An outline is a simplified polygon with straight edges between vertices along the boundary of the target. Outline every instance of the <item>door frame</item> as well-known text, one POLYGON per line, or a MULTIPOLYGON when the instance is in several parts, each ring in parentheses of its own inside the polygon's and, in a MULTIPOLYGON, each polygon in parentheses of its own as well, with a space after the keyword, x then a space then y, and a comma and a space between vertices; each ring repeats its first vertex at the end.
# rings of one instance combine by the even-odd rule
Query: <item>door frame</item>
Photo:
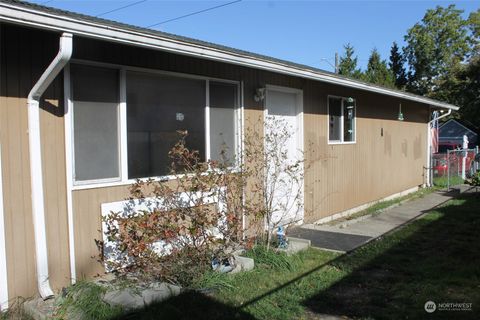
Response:
MULTIPOLYGON (((295 88, 266 84, 265 87, 265 98, 263 102, 263 118, 264 124, 263 126, 265 135, 265 124, 268 113, 267 103, 268 95, 268 91, 274 91, 286 93, 292 93, 296 95, 296 120, 298 128, 298 133, 296 138, 297 142, 297 146, 301 153, 304 153, 304 115, 303 94, 303 90, 295 88)), ((303 224, 305 215, 305 180, 303 177, 301 184, 301 197, 300 199, 302 206, 298 214, 299 220, 293 221, 296 224, 303 224)), ((302 173, 305 175, 304 166, 302 162, 301 169, 302 173)))

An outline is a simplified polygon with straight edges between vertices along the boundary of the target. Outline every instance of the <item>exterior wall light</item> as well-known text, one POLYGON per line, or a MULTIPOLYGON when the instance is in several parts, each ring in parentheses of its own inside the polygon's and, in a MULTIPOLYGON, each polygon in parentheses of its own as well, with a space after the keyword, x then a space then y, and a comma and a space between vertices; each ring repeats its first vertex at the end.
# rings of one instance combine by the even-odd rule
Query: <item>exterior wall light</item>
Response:
POLYGON ((399 108, 398 119, 399 121, 403 121, 404 120, 404 116, 401 109, 401 104, 399 104, 399 108))
POLYGON ((349 110, 353 110, 354 106, 354 99, 351 97, 349 97, 346 99, 347 103, 347 109, 349 110))
POLYGON ((259 88, 255 90, 254 100, 257 102, 263 101, 265 98, 266 88, 259 88))

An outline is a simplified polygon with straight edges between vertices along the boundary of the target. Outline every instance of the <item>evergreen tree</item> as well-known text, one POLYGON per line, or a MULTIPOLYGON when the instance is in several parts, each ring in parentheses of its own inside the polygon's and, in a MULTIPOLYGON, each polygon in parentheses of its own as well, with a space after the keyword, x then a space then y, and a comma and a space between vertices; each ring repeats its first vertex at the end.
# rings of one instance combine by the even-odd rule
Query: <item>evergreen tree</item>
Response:
POLYGON ((392 72, 388 69, 386 61, 381 59, 381 57, 377 49, 375 47, 372 51, 368 61, 367 69, 364 75, 364 80, 371 83, 388 87, 394 87, 394 78, 392 72))
POLYGON ((399 89, 404 89, 407 83, 407 79, 406 72, 404 65, 405 63, 405 59, 398 46, 396 42, 393 42, 390 53, 389 64, 389 68, 393 74, 394 78, 395 86, 399 89))
POLYGON ((345 76, 354 78, 359 79, 361 78, 361 71, 357 67, 358 57, 354 56, 354 47, 349 43, 344 46, 345 54, 340 57, 339 66, 339 74, 345 76))

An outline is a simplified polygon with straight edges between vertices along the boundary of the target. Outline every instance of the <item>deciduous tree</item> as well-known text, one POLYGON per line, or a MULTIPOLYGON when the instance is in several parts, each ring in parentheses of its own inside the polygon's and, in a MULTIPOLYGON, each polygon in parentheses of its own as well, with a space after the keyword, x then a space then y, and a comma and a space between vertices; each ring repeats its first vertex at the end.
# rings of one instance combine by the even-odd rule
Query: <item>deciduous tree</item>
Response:
POLYGON ((435 91, 441 89, 443 82, 448 81, 454 71, 462 61, 464 61, 467 54, 471 50, 468 25, 461 15, 464 11, 456 9, 455 5, 451 5, 445 8, 438 5, 435 9, 428 10, 422 20, 409 29, 405 38, 407 44, 404 48, 404 52, 409 65, 409 79, 408 90, 423 95, 435 96, 435 91))

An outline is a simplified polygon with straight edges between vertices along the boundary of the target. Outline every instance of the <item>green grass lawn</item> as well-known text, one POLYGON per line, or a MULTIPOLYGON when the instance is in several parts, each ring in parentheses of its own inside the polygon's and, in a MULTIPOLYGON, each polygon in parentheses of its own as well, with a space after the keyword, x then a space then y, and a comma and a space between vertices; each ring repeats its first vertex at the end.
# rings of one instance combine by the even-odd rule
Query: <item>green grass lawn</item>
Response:
POLYGON ((257 261, 257 266, 254 271, 237 275, 227 279, 228 284, 218 291, 206 296, 195 292, 191 292, 122 317, 122 319, 151 319, 156 318, 179 319, 315 319, 320 314, 342 315, 365 319, 419 318, 462 319, 477 319, 480 312, 480 196, 463 196, 432 212, 396 232, 363 247, 348 255, 340 256, 334 253, 311 249, 297 256, 287 258, 289 266, 270 267, 257 261), (428 315, 423 308, 427 300, 438 302, 460 302, 473 303, 473 311, 437 311, 428 315))
MULTIPOLYGON (((434 187, 425 188, 421 188, 417 191, 400 197, 389 200, 380 201, 372 205, 366 209, 343 218, 337 219, 327 224, 335 225, 346 221, 356 219, 368 215, 374 215, 381 214, 385 210, 392 206, 400 204, 404 202, 413 200, 424 197, 426 195, 439 190, 440 189, 435 183, 434 187)), ((446 188, 446 181, 445 186, 446 188)))
POLYGON ((480 306, 480 195, 465 195, 452 201, 382 239, 371 242, 347 255, 312 249, 294 256, 273 257, 262 250, 249 253, 257 260, 254 271, 234 275, 208 276, 200 285, 217 288, 206 295, 196 291, 189 291, 171 299, 128 314, 122 314, 103 303, 99 297, 99 291, 94 288, 84 292, 91 292, 92 296, 77 296, 73 290, 64 307, 75 311, 75 304, 87 319, 319 319, 321 314, 337 315, 361 319, 478 319, 480 306), (473 303, 473 311, 436 311, 432 314, 427 314, 424 309, 424 303, 429 300, 439 303, 473 303))
MULTIPOLYGON (((438 177, 434 177, 433 180, 433 185, 437 187, 443 188, 447 188, 448 184, 448 177, 446 176, 442 176, 438 177)), ((466 182, 461 177, 456 175, 452 175, 450 178, 450 186, 454 186, 463 184, 466 182)))

